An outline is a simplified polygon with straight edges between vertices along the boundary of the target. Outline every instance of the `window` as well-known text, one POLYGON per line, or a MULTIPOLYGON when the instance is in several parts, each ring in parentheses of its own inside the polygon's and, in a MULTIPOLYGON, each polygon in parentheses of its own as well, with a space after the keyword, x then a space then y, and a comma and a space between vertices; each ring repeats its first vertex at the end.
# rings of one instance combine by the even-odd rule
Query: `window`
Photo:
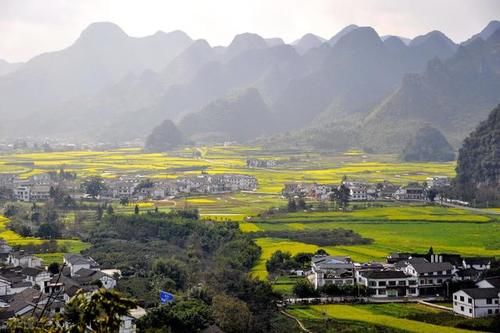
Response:
POLYGON ((396 285, 396 281, 389 281, 389 285, 391 286, 395 286, 396 285))
POLYGON ((457 306, 458 304, 458 302, 454 302, 454 305, 457 306))
POLYGON ((378 285, 381 286, 386 286, 386 281, 379 281, 378 285))
POLYGON ((378 294, 381 295, 385 295, 386 294, 386 290, 382 289, 380 290, 378 290, 378 294))
POLYGON ((372 286, 376 286, 376 282, 374 281, 370 281, 369 285, 372 286))
POLYGON ((426 283, 425 282, 422 278, 420 281, 420 285, 421 283, 422 285, 426 283))
POLYGON ((464 300, 464 296, 460 296, 460 301, 463 302, 464 300))
POLYGON ((464 310, 464 307, 462 306, 461 305, 460 309, 463 313, 464 310))
POLYGON ((398 284, 401 286, 405 286, 406 284, 406 282, 404 281, 398 281, 398 284))
POLYGON ((433 271, 433 275, 437 275, 438 273, 436 270, 434 273, 433 271))
POLYGON ((498 314, 499 313, 499 309, 495 309, 495 313, 498 314))
POLYGON ((468 298, 468 303, 472 304, 472 298, 468 298))
POLYGON ((442 279, 438 279, 437 282, 439 284, 443 283, 442 282, 442 279))
POLYGON ((470 307, 469 309, 469 313, 472 313, 472 309, 470 307))
POLYGON ((454 299, 457 300, 457 295, 454 295, 454 299))
POLYGON ((491 298, 487 298, 486 300, 486 304, 493 304, 492 299, 491 298))
POLYGON ((488 314, 493 314, 493 310, 492 309, 488 309, 488 314))

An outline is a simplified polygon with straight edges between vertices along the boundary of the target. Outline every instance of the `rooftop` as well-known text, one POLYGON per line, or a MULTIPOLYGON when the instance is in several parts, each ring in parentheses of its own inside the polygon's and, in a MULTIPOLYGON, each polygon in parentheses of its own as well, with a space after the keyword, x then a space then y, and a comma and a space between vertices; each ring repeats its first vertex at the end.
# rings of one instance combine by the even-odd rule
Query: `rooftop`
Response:
POLYGON ((498 288, 475 288, 471 289, 462 289, 463 292, 475 299, 497 298, 499 297, 500 289, 498 288))

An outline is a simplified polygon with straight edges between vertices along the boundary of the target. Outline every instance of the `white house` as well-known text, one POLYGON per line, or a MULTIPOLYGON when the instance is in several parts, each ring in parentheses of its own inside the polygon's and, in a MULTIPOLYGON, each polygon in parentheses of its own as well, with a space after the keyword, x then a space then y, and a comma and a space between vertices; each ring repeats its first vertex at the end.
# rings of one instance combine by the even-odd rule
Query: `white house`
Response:
POLYGON ((42 265, 42 260, 39 258, 32 255, 26 254, 22 251, 18 251, 20 252, 13 252, 9 254, 7 261, 9 265, 16 267, 18 266, 23 267, 29 267, 34 268, 43 266, 42 265))
POLYGON ((403 262, 397 263, 395 266, 407 274, 417 278, 418 288, 418 296, 428 296, 445 295, 445 283, 454 277, 454 269, 453 265, 447 262, 434 262, 432 263, 423 258, 414 258, 403 262))
POLYGON ((371 270, 367 271, 358 271, 356 274, 357 283, 366 287, 372 297, 379 298, 404 297, 412 297, 418 295, 417 282, 417 278, 406 274, 402 271, 386 270, 374 271, 371 270))
POLYGON ((315 289, 319 288, 325 285, 333 284, 338 285, 354 285, 354 265, 349 257, 319 256, 313 256, 311 260, 311 266, 312 272, 308 278, 313 284, 315 289))
POLYGON ((463 289, 458 291, 453 294, 453 309, 455 313, 465 316, 473 318, 483 317, 491 315, 496 315, 500 314, 499 295, 500 289, 496 288, 475 288, 473 289, 463 289))
POLYGON ((94 282, 99 281, 105 289, 113 289, 116 285, 116 280, 112 277, 98 270, 83 268, 73 274, 72 277, 73 279, 82 285, 89 284, 94 282))
POLYGON ((40 290, 44 291, 50 282, 51 280, 51 275, 49 272, 39 268, 38 268, 27 267, 23 268, 22 273, 25 277, 25 281, 31 283, 31 286, 35 286, 35 285, 39 286, 40 290))
POLYGON ((476 285, 479 288, 499 288, 500 290, 500 277, 490 277, 492 278, 487 278, 477 282, 476 285))
POLYGON ((72 276, 77 272, 82 269, 86 269, 99 270, 99 266, 95 260, 89 257, 85 257, 79 254, 65 254, 63 260, 66 265, 70 268, 70 275, 72 276))
POLYGON ((480 271, 488 270, 491 268, 491 264, 492 258, 484 257, 471 257, 467 258, 463 258, 463 267, 467 269, 467 268, 471 268, 480 271))

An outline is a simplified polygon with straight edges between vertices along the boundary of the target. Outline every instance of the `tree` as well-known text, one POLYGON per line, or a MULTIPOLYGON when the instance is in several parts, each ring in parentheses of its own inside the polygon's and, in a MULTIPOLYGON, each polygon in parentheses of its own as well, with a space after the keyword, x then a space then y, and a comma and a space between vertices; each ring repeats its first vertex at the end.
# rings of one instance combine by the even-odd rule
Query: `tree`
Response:
POLYGON ((92 176, 84 180, 82 185, 84 190, 86 194, 90 195, 94 199, 100 195, 105 189, 105 185, 103 180, 102 177, 98 176, 92 176))
POLYGON ((104 211, 101 205, 98 205, 96 209, 96 216, 98 221, 101 221, 103 216, 104 211))
POLYGON ((289 198, 287 207, 287 211, 290 212, 296 212, 297 210, 297 206, 295 200, 293 198, 289 198))
POLYGON ((139 206, 136 204, 134 208, 134 214, 137 214, 135 215, 139 214, 140 210, 139 211, 139 206))
POLYGON ((58 314, 53 318, 49 319, 42 316, 38 319, 34 317, 14 317, 8 320, 7 325, 9 331, 19 333, 61 333, 65 332, 74 333, 83 333, 88 332, 89 326, 94 332, 107 333, 113 333, 119 331, 122 316, 129 315, 129 311, 138 305, 135 301, 124 297, 118 292, 102 288, 88 295, 81 290, 67 302, 65 311, 63 315, 58 314))
POLYGON ((224 332, 231 333, 244 333, 249 331, 250 323, 252 319, 252 314, 247 305, 247 304, 236 298, 225 295, 218 295, 212 298, 212 307, 216 323, 224 332))
POLYGON ((300 279, 302 280, 297 281, 293 288, 293 292, 296 296, 300 298, 317 297, 319 294, 308 280, 304 279, 300 279))
POLYGON ((120 198, 120 205, 125 206, 127 206, 129 204, 129 200, 128 197, 124 197, 120 198))
POLYGON ((111 204, 109 204, 108 206, 107 204, 106 212, 109 216, 110 215, 114 214, 114 210, 111 204))
POLYGON ((426 192, 427 199, 431 202, 434 202, 435 199, 438 193, 439 192, 435 189, 432 188, 430 189, 426 192))
POLYGON ((86 332, 86 327, 89 326, 94 330, 98 332, 107 333, 118 332, 121 324, 121 317, 129 314, 129 311, 137 306, 136 302, 131 299, 125 298, 118 292, 111 290, 100 288, 88 297, 83 291, 79 291, 67 304, 64 316, 68 323, 70 332, 86 332))
POLYGON ((42 224, 41 224, 38 230, 37 235, 38 237, 46 239, 55 239, 60 237, 61 235, 59 224, 55 223, 44 223, 42 224))
POLYGON ((54 275, 58 274, 60 269, 59 264, 57 262, 53 262, 47 267, 48 271, 54 275))

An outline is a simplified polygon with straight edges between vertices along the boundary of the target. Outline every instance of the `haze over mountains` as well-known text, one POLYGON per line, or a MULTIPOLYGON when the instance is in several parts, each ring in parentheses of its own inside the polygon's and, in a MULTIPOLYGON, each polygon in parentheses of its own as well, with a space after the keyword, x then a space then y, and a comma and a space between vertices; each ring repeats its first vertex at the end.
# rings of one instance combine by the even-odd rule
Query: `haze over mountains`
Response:
POLYGON ((252 141, 258 139, 264 143, 279 145, 310 145, 330 149, 342 149, 348 146, 357 146, 378 151, 399 152, 405 146, 407 139, 419 129, 429 124, 443 133, 454 148, 500 101, 500 22, 493 21, 466 42, 458 46, 441 32, 433 31, 410 40, 395 36, 380 37, 371 27, 348 26, 328 40, 310 33, 288 46, 279 38, 265 39, 253 33, 238 34, 228 47, 212 47, 204 40, 193 40, 182 31, 160 32, 144 38, 132 38, 111 22, 91 24, 72 45, 63 50, 42 54, 24 64, 16 65, 0 62, 0 132, 2 138, 31 137, 67 138, 71 140, 118 142, 144 138, 165 119, 173 120, 190 140, 223 140, 252 141))

